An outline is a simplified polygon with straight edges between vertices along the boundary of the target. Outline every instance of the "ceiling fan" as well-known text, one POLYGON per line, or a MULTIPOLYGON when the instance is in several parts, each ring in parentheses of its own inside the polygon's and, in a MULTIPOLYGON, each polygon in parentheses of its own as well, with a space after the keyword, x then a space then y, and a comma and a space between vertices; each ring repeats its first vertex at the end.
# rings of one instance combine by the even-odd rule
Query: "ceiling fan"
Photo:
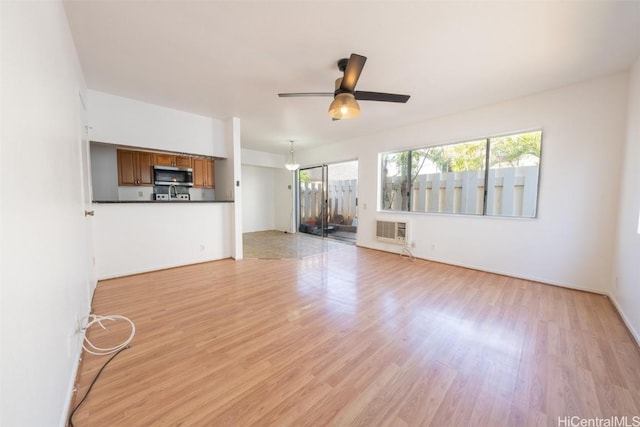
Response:
POLYGON ((367 59, 365 56, 352 53, 350 57, 341 59, 337 62, 338 69, 343 72, 343 76, 335 80, 335 92, 313 92, 291 93, 279 93, 278 97, 299 97, 322 96, 333 96, 334 100, 330 105, 328 113, 333 120, 347 119, 356 117, 360 114, 360 110, 357 100, 364 101, 380 101, 387 102, 406 103, 411 96, 405 95, 387 93, 363 91, 356 91, 355 87, 367 59))

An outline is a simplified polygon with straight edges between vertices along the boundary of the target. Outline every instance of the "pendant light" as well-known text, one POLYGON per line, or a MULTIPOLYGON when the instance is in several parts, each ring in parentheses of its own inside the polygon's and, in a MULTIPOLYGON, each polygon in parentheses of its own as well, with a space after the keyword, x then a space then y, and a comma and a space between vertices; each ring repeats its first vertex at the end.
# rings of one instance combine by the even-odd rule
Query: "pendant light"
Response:
POLYGON ((285 164, 285 166, 288 170, 293 171, 297 170, 298 169, 300 165, 299 164, 295 162, 294 155, 293 144, 294 140, 290 140, 291 147, 290 150, 290 155, 288 160, 285 164))

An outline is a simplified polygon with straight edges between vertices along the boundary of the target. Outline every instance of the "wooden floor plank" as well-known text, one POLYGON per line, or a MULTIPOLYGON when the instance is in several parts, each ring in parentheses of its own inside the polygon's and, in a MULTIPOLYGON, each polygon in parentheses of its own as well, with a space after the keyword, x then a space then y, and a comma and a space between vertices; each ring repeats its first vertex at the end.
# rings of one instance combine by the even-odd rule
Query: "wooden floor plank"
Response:
MULTIPOLYGON (((74 419, 76 425, 302 426, 339 425, 432 426, 453 425, 556 425, 559 416, 601 417, 638 415, 640 408, 640 352, 609 300, 602 296, 421 260, 412 261, 396 255, 344 245, 323 254, 297 259, 265 259, 225 260, 103 281, 97 287, 92 310, 98 314, 121 314, 135 321, 137 332, 130 349, 123 351, 106 369, 74 419)), ((75 401, 81 397, 107 358, 84 354, 75 401)), ((105 345, 126 335, 126 325, 116 325, 110 332, 90 330, 87 335, 105 345)))

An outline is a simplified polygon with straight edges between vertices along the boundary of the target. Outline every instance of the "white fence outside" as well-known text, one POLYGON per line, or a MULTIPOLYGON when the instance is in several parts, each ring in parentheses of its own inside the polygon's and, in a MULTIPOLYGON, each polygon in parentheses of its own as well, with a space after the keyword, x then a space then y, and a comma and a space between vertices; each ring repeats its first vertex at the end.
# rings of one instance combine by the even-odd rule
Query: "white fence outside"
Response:
MULTIPOLYGON (((411 190, 411 211, 419 212, 459 213, 466 214, 483 214, 483 208, 485 185, 485 171, 465 171, 461 172, 438 173, 418 175, 413 183, 411 190)), ((536 217, 539 166, 522 167, 490 169, 488 175, 486 215, 536 217)), ((385 210, 407 210, 408 200, 403 194, 401 177, 388 177, 385 184, 387 196, 385 210)))
MULTIPOLYGON (((328 223, 352 225, 357 216, 357 208, 356 204, 357 190, 357 179, 343 180, 329 181, 327 188, 327 203, 328 223)), ((308 183, 300 182, 300 223, 317 222, 322 213, 322 204, 323 198, 321 182, 314 182, 308 183)))

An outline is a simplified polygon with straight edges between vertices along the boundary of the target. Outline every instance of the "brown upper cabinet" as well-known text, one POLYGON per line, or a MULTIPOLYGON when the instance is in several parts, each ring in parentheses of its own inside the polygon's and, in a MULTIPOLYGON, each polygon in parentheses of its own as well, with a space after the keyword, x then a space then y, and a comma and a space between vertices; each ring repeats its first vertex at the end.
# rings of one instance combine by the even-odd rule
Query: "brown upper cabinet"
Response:
POLYGON ((168 166, 181 167, 192 168, 192 158, 188 156, 184 156, 165 153, 155 153, 155 165, 162 166, 168 166))
POLYGON ((197 158, 193 158, 193 173, 194 187, 207 188, 215 188, 215 177, 214 160, 197 158))
POLYGON ((176 156, 175 164, 177 167, 181 167, 192 168, 192 159, 191 157, 183 156, 176 156))
POLYGON ((153 176, 154 154, 149 152, 143 152, 124 150, 117 150, 118 176, 118 185, 131 185, 144 186, 153 185, 153 176))
POLYGON ((123 186, 150 186, 154 184, 153 179, 153 166, 169 166, 193 168, 194 187, 207 188, 215 188, 215 181, 214 160, 164 153, 159 153, 117 149, 118 176, 118 185, 123 186))

